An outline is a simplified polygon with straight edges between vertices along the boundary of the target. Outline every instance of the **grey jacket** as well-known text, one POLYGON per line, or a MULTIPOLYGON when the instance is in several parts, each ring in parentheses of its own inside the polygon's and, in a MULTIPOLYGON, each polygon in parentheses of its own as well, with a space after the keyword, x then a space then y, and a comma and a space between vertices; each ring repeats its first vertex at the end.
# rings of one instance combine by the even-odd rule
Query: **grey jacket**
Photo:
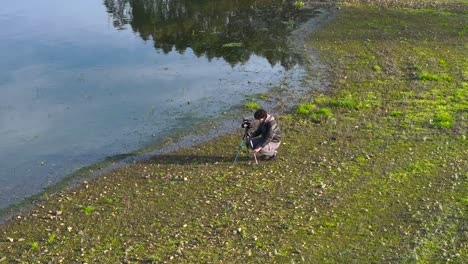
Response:
POLYGON ((281 133, 280 128, 278 123, 272 115, 268 115, 264 122, 260 124, 256 131, 252 133, 251 137, 253 138, 258 136, 261 135, 264 139, 264 141, 261 146, 262 148, 266 146, 268 143, 272 142, 279 143, 281 140, 281 133))

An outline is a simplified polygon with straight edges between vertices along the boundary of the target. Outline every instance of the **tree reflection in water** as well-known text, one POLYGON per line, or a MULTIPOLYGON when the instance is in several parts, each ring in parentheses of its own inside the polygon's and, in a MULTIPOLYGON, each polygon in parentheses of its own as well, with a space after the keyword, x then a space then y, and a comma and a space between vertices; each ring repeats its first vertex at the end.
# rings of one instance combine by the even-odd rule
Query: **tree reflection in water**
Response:
POLYGON ((209 59, 216 58, 222 58, 233 66, 248 61, 252 54, 266 58, 272 66, 279 64, 288 69, 301 62, 300 56, 292 52, 288 44, 288 36, 295 27, 313 16, 316 12, 310 9, 297 10, 290 0, 130 0, 104 0, 104 4, 112 18, 114 26, 118 29, 125 29, 128 24, 145 41, 153 40, 155 49, 168 53, 175 49, 179 53, 184 53, 186 49, 191 48, 198 57, 205 56, 209 59))

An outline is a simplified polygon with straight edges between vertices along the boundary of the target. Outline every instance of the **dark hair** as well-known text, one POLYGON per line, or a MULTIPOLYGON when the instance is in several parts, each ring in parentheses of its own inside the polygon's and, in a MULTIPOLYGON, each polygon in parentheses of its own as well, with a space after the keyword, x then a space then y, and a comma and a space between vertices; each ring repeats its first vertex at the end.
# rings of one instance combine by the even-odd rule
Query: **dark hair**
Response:
POLYGON ((264 118, 268 117, 267 116, 267 114, 266 110, 262 109, 258 109, 254 114, 254 118, 258 120, 264 118))

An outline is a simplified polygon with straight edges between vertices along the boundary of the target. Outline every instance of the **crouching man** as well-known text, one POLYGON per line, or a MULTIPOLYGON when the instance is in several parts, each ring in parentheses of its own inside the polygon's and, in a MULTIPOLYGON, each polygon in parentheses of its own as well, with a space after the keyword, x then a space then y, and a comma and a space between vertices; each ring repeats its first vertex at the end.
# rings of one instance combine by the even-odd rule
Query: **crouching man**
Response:
POLYGON ((274 160, 277 155, 277 149, 280 145, 281 141, 281 135, 280 128, 278 123, 273 116, 269 114, 263 109, 258 109, 254 114, 254 118, 260 122, 259 126, 256 131, 251 134, 251 145, 254 153, 259 153, 269 158, 269 160, 274 160))

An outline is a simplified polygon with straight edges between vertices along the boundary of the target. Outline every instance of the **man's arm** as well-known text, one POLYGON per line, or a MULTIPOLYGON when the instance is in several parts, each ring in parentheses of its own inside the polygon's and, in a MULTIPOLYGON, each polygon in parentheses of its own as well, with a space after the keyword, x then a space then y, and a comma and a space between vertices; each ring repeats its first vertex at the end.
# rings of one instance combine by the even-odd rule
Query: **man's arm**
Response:
POLYGON ((259 136, 261 133, 260 126, 251 134, 251 138, 253 138, 259 136))
POLYGON ((265 123, 266 129, 266 133, 264 136, 264 141, 262 145, 261 144, 262 149, 264 147, 272 141, 276 132, 278 129, 278 125, 275 119, 272 121, 271 121, 266 124, 265 123))

